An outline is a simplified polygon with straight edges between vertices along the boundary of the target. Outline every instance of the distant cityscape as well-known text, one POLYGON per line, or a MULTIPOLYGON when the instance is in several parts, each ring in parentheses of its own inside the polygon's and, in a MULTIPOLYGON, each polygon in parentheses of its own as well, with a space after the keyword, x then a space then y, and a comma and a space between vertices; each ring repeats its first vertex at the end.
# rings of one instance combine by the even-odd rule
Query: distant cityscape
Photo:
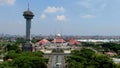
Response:
MULTIPOLYGON (((77 39, 120 39, 120 36, 113 35, 113 37, 111 34, 111 36, 97 35, 85 35, 87 36, 83 35, 62 35, 62 37, 73 37, 77 39)), ((0 33, 0 37, 24 37, 26 35, 18 35, 6 34, 2 33, 1 35, 0 33)), ((36 36, 41 37, 53 37, 57 35, 43 35, 41 34, 37 35, 33 34, 30 36, 34 37, 38 37, 36 36)))
MULTIPOLYGON (((73 38, 81 42, 120 42, 120 36, 81 36, 75 35, 77 36, 67 35, 63 35, 62 38, 67 39, 65 40, 73 38)), ((18 38, 24 38, 25 40, 25 35, 18 35, 4 34, 0 34, 0 40, 8 40, 9 37, 9 40, 14 41, 18 38)), ((34 39, 43 39, 44 38, 49 39, 53 39, 57 36, 55 35, 36 35, 32 34, 31 37, 34 39)))
MULTIPOLYGON (((90 36, 86 35, 88 36, 75 35, 62 35, 63 38, 69 38, 82 39, 97 39, 95 40, 99 39, 103 40, 104 39, 112 39, 119 40, 120 38, 120 36, 107 36, 93 35, 90 36)), ((38 35, 32 34, 32 36, 31 34, 32 38, 53 38, 57 35, 40 35, 42 34, 38 35)), ((25 37, 25 35, 18 35, 4 34, 0 34, 1 39, 3 37, 17 37, 15 38, 20 37, 25 37)))

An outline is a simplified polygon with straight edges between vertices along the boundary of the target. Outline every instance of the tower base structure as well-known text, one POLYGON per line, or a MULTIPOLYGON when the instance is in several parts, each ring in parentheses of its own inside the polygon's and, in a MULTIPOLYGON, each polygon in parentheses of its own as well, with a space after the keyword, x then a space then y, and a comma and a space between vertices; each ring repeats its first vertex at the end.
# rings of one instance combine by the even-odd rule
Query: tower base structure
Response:
POLYGON ((22 48, 22 51, 31 51, 32 53, 33 47, 32 49, 32 44, 30 43, 25 43, 22 48))

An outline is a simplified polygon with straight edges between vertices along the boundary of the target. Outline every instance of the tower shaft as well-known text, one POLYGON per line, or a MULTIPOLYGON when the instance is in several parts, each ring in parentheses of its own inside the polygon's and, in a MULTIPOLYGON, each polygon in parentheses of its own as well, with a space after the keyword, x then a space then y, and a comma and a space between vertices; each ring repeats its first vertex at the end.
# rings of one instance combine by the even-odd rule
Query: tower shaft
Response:
POLYGON ((31 42, 31 19, 26 19, 26 43, 30 44, 31 42))

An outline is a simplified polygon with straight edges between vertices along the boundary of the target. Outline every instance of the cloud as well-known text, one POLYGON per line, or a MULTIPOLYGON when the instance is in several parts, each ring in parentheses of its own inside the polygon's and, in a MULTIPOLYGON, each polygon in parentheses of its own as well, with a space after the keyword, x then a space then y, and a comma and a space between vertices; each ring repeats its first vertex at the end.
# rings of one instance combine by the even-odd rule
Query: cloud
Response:
POLYGON ((82 18, 88 18, 86 19, 96 18, 96 16, 88 14, 89 15, 84 15, 80 17, 82 18))
POLYGON ((40 18, 43 19, 47 18, 46 17, 46 15, 45 14, 41 14, 40 18))
POLYGON ((59 15, 56 17, 57 21, 65 21, 66 20, 66 16, 64 15, 59 15))
POLYGON ((40 18, 43 19, 45 19, 47 15, 48 19, 50 15, 48 14, 52 14, 55 13, 55 14, 51 16, 54 18, 56 19, 54 20, 60 21, 64 21, 66 18, 64 14, 63 16, 65 9, 62 7, 58 7, 52 6, 48 6, 44 11, 43 9, 43 14, 41 14, 40 18), (57 15, 57 14, 61 14, 62 15, 57 15), (55 16, 57 17, 54 17, 55 16))
POLYGON ((43 11, 46 13, 51 13, 60 12, 64 12, 64 8, 62 7, 53 7, 49 6, 43 11))
POLYGON ((77 3, 77 4, 87 12, 96 13, 104 11, 108 4, 108 1, 110 0, 106 1, 108 0, 82 0, 77 3))
POLYGON ((5 5, 6 4, 10 5, 14 5, 14 4, 16 0, 0 0, 0 5, 5 5))

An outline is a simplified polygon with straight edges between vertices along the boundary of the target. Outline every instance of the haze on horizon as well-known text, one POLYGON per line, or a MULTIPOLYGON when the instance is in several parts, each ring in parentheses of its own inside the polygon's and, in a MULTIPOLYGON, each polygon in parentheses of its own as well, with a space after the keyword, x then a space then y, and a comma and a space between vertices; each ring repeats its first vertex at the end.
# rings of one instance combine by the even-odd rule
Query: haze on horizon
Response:
MULTIPOLYGON (((107 35, 120 35, 120 4, 120 0, 39 0, 33 1, 35 0, 29 0, 30 4, 30 9, 35 15, 35 16, 32 21, 32 34, 36 34, 37 35, 41 34, 44 35, 57 34, 59 33, 65 35, 107 35)), ((26 24, 25 20, 23 16, 23 12, 27 10, 27 5, 28 1, 26 0, 0 0, 0 35, 1 33, 8 34, 14 34, 25 35, 25 28, 26 24)))

